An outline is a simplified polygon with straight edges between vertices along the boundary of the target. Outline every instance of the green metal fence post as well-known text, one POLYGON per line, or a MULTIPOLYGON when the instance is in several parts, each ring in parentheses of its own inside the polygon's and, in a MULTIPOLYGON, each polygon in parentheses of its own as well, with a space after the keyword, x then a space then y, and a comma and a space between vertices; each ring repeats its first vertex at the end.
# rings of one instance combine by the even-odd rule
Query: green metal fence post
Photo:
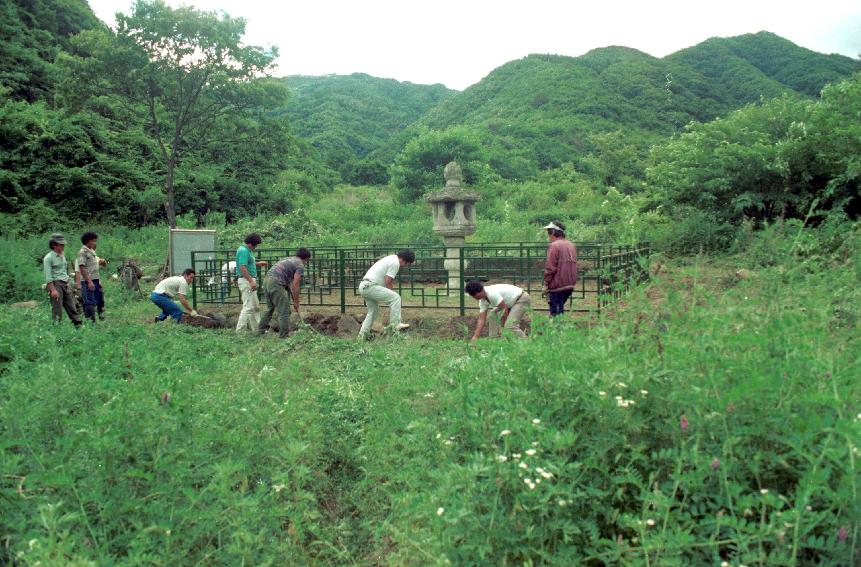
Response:
POLYGON ((343 315, 346 311, 346 287, 345 276, 346 278, 345 269, 345 250, 338 250, 339 264, 339 273, 338 277, 339 281, 340 301, 340 310, 343 315))
POLYGON ((465 249, 462 245, 459 249, 459 291, 458 289, 459 297, 460 315, 461 317, 465 316, 465 294, 464 290, 465 284, 465 249))
MULTIPOLYGON (((196 311, 197 305, 197 296, 198 278, 194 278, 192 286, 192 306, 196 311)), ((196 252, 192 250, 191 255, 191 264, 192 268, 196 270, 196 257, 195 259, 196 252)))

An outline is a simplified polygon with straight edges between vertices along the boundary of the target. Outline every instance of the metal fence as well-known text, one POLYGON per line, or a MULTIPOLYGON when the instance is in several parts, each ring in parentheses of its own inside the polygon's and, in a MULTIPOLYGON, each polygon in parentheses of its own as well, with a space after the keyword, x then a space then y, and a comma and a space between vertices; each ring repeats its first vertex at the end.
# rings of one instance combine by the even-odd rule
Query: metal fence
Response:
MULTIPOLYGON (((343 314, 350 308, 362 308, 365 302, 356 289, 368 269, 379 258, 405 248, 413 249, 417 262, 401 269, 395 285, 405 308, 440 309, 457 310, 462 316, 469 310, 478 308, 477 302, 463 292, 464 284, 473 278, 491 283, 510 283, 523 288, 535 298, 540 292, 543 282, 543 269, 548 243, 538 242, 473 244, 455 249, 456 254, 447 258, 456 261, 460 271, 452 282, 443 261, 447 260, 445 246, 407 245, 327 247, 310 248, 313 257, 306 263, 301 292, 301 303, 305 305, 338 307, 343 314)), ((648 277, 647 263, 650 252, 649 242, 628 245, 577 242, 579 279, 568 309, 579 312, 599 312, 608 303, 626 292, 631 285, 648 277)), ((197 274, 192 287, 192 305, 220 305, 241 303, 235 280, 235 250, 193 251, 190 258, 197 274)), ((292 249, 262 248, 255 251, 256 260, 268 262, 270 267, 296 252, 292 249)), ((533 308, 541 310, 542 302, 533 299, 533 308)), ((267 268, 258 268, 258 278, 264 277, 267 268)))

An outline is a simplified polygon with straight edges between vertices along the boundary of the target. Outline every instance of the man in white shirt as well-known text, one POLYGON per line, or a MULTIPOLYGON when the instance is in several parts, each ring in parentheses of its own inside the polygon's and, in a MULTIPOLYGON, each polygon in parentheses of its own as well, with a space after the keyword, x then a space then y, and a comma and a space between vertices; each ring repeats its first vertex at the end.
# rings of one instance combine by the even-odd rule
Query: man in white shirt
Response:
POLYGON ((162 309, 162 313, 154 318, 156 323, 164 320, 169 317, 173 318, 177 323, 181 322, 183 311, 173 300, 174 297, 178 297, 179 301, 191 315, 197 315, 197 312, 191 307, 186 298, 189 287, 195 276, 195 271, 189 268, 184 271, 182 275, 165 278, 158 283, 151 295, 151 299, 158 307, 162 309))
POLYGON ((415 263, 415 253, 409 249, 403 249, 395 254, 384 257, 376 262, 368 271, 359 285, 358 292, 364 299, 368 307, 368 313, 364 320, 359 333, 359 338, 364 340, 368 338, 378 312, 379 306, 388 304, 390 308, 389 331, 398 331, 406 328, 410 325, 401 324, 401 297, 393 289, 393 282, 401 267, 415 263))
POLYGON ((526 338, 526 334, 519 327, 520 320, 531 304, 530 296, 523 289, 513 285, 505 284, 484 285, 481 281, 473 280, 466 283, 465 291, 474 298, 479 300, 479 314, 476 329, 470 340, 473 344, 479 337, 487 323, 490 337, 498 337, 502 327, 521 338, 526 338), (493 316, 488 322, 488 314, 489 310, 495 314, 502 313, 499 322, 493 316))

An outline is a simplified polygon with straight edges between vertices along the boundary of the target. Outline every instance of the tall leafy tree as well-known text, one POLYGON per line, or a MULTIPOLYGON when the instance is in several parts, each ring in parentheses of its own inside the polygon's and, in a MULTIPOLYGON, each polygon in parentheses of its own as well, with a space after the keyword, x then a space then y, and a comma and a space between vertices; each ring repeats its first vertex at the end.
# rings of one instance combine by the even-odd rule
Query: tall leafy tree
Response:
POLYGON ((215 144, 240 144, 252 142, 256 128, 241 128, 230 131, 216 127, 226 117, 253 120, 286 101, 287 89, 278 82, 259 79, 272 70, 278 50, 243 45, 246 20, 221 13, 201 11, 189 6, 172 9, 161 0, 137 0, 130 15, 118 14, 116 33, 97 30, 84 32, 77 38, 78 56, 65 60, 71 75, 69 97, 104 95, 115 96, 129 104, 130 114, 141 121, 157 146, 164 175, 165 211, 170 228, 176 227, 175 178, 183 158, 197 151, 203 151, 215 144))

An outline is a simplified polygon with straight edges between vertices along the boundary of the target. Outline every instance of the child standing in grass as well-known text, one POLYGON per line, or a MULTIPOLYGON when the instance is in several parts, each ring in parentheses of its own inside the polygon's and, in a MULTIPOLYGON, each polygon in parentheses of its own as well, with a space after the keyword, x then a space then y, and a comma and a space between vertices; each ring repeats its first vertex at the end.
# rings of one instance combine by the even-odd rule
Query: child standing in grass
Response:
POLYGON ((95 253, 97 245, 98 235, 94 232, 86 232, 80 237, 83 245, 78 254, 75 264, 80 273, 81 295, 84 307, 84 315, 94 323, 98 312, 99 320, 104 320, 104 297, 99 275, 99 266, 106 266, 106 260, 97 257, 95 253))

